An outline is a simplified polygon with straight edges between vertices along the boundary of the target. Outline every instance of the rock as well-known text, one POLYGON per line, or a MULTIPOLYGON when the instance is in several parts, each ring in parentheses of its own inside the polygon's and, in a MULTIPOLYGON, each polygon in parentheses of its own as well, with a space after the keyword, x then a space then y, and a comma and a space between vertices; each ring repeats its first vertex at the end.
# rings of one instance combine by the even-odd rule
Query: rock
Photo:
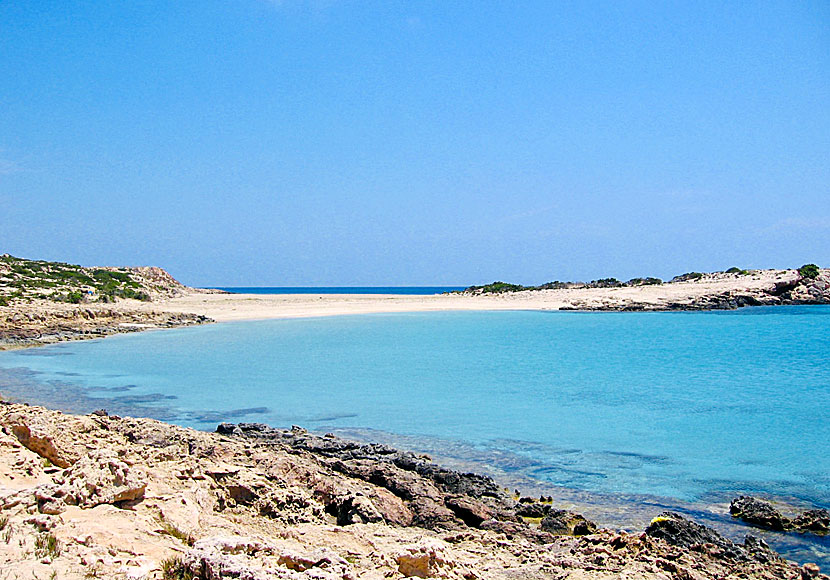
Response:
POLYGON ((229 423, 220 423, 216 429, 216 433, 224 435, 242 435, 243 433, 241 429, 237 425, 229 423))
POLYGON ((819 577, 820 571, 820 567, 814 563, 805 563, 801 568, 801 578, 804 580, 810 580, 819 577))
POLYGON ((659 517, 654 518, 645 531, 647 535, 665 540, 669 544, 683 548, 704 548, 709 545, 716 550, 705 550, 712 555, 718 557, 726 557, 736 559, 747 559, 746 552, 741 548, 714 530, 685 518, 675 512, 663 512, 659 517))
POLYGON ((541 528, 550 533, 556 535, 562 535, 581 536, 590 534, 596 532, 597 528, 596 524, 586 519, 582 515, 564 510, 555 509, 551 509, 541 522, 541 528))
POLYGON ((770 547, 764 540, 751 535, 746 535, 744 542, 743 547, 752 558, 757 561, 763 563, 768 563, 776 561, 781 561, 781 557, 773 550, 770 547))
POLYGON ((319 580, 329 580, 349 578, 351 565, 332 550, 324 547, 308 551, 292 549, 277 550, 275 547, 254 539, 241 537, 213 537, 197 541, 184 558, 186 573, 176 577, 187 577, 211 579, 232 578, 243 580, 272 580, 294 578, 313 578, 319 580))
POLYGON ((797 531, 824 534, 830 533, 830 512, 825 509, 818 509, 814 510, 808 510, 802 513, 791 521, 791 528, 797 531))
POLYGON ((551 511, 551 505, 547 504, 537 503, 520 503, 516 508, 515 512, 517 516, 528 518, 543 518, 551 511))
POLYGON ((31 420, 20 415, 12 419, 11 426, 14 435, 22 445, 59 467, 64 468, 69 467, 78 457, 74 451, 60 446, 57 442, 58 438, 52 427, 37 420, 31 420))
POLYGON ((146 483, 135 476, 128 465, 120 459, 114 451, 105 449, 93 451, 66 470, 55 479, 59 485, 51 496, 45 496, 44 500, 60 500, 67 504, 88 508, 105 503, 113 504, 119 502, 132 501, 142 498, 145 491, 146 483))
POLYGON ((770 503, 750 496, 741 496, 731 501, 730 512, 732 516, 754 525, 765 528, 778 531, 782 531, 790 526, 790 521, 776 510, 773 507, 770 503))
POLYGON ((760 527, 777 531, 795 531, 805 533, 825 534, 830 532, 830 512, 825 509, 817 509, 804 511, 792 519, 785 517, 768 502, 749 496, 742 496, 731 501, 730 512, 733 516, 746 522, 760 527))
POLYGON ((433 540, 423 540, 417 544, 409 546, 396 557, 399 572, 407 577, 429 578, 434 577, 446 577, 448 572, 455 567, 455 563, 448 560, 444 554, 445 550, 441 544, 433 540))
POLYGON ((492 512, 480 502, 468 497, 462 496, 453 496, 445 498, 445 505, 453 511, 455 515, 471 527, 479 527, 482 522, 493 517, 492 512))

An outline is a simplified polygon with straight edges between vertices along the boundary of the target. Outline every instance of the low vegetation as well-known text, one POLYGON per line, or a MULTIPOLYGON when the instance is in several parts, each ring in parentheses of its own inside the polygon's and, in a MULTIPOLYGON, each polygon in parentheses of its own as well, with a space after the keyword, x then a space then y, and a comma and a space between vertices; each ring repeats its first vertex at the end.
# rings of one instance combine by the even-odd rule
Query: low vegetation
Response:
POLYGON ((54 535, 50 533, 38 535, 35 541, 34 553, 39 558, 49 557, 50 558, 56 558, 60 555, 61 547, 60 543, 54 535))
POLYGON ((819 267, 815 264, 806 264, 800 267, 798 270, 799 275, 803 278, 808 279, 815 279, 819 276, 820 271, 819 267))
POLYGON ((161 562, 161 566, 162 576, 164 580, 193 580, 194 576, 190 569, 186 564, 182 558, 178 556, 174 556, 166 559, 161 562))
POLYGON ((195 538, 190 534, 180 529, 173 524, 167 521, 162 521, 162 531, 166 534, 178 539, 187 545, 192 546, 195 542, 195 538))
POLYGON ((130 298, 149 302, 151 298, 149 290, 136 273, 136 269, 122 268, 91 268, 65 263, 22 259, 5 254, 0 257, 0 306, 8 306, 16 302, 25 302, 37 299, 76 304, 86 302, 114 302, 119 299, 130 298))
MULTIPOLYGON (((461 292, 466 293, 501 293, 522 291, 543 290, 578 289, 591 288, 612 288, 633 287, 664 284, 662 279, 654 277, 637 277, 624 282, 612 277, 583 282, 572 282, 554 281, 536 286, 527 286, 499 281, 479 286, 470 286, 461 292)), ((693 271, 676 276, 669 281, 669 283, 696 281, 703 279, 708 274, 693 271)), ((819 267, 814 264, 807 264, 798 269, 800 276, 805 279, 815 279, 820 273, 819 267)), ((722 273, 744 276, 752 275, 754 271, 733 266, 722 273)))
POLYGON ((615 278, 605 278, 591 281, 587 283, 581 282, 569 282, 555 281, 549 282, 536 286, 526 286, 498 281, 485 285, 468 287, 462 292, 473 293, 499 293, 540 290, 577 289, 584 288, 610 288, 661 284, 664 282, 660 278, 650 277, 644 278, 634 278, 626 282, 621 281, 615 278))

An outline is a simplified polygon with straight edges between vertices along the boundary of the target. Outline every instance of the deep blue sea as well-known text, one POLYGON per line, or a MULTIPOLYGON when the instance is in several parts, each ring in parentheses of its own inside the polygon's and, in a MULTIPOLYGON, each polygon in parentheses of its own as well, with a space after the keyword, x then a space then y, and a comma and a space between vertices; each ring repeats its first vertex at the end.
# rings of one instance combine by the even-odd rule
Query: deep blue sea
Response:
POLYGON ((233 293, 254 294, 377 294, 432 295, 465 290, 464 286, 414 286, 408 287, 396 286, 392 287, 378 286, 363 287, 349 286, 347 287, 217 287, 217 289, 233 293))
MULTIPOLYGON (((560 312, 456 312, 367 315, 232 323, 116 336, 110 338, 0 353, 0 392, 5 396, 85 413, 102 406, 120 414, 145 415, 209 430, 221 421, 254 421, 386 440, 470 464, 490 465, 512 484, 570 490, 573 498, 598 497, 651 506, 680 506, 712 516, 703 506, 724 505, 737 493, 761 494, 815 507, 830 507, 830 306, 792 306, 717 312, 618 313, 560 312)), ((795 559, 827 563, 828 539, 808 539, 788 549, 789 539, 773 537, 771 542, 795 559)))

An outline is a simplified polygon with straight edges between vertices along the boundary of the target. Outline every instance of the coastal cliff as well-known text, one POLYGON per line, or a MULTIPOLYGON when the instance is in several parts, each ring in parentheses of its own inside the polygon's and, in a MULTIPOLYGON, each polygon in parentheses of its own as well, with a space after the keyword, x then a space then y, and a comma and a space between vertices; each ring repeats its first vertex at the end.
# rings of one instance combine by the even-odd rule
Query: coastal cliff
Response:
POLYGON ((671 513, 658 514, 644 534, 609 531, 544 501, 514 498, 488 478, 444 469, 424 457, 379 445, 361 445, 330 436, 318 437, 298 428, 279 430, 256 424, 220 425, 217 433, 199 432, 150 420, 109 416, 103 411, 81 417, 31 406, 3 403, 0 412, 0 571, 28 578, 271 579, 445 578, 450 579, 715 579, 828 579, 812 564, 799 567, 786 562, 755 537, 736 544, 709 529, 671 513))

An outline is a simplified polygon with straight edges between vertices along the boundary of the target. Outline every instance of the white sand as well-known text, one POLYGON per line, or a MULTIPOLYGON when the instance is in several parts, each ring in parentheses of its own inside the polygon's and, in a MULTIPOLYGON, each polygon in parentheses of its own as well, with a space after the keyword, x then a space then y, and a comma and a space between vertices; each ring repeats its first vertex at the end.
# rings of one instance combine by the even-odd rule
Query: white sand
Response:
POLYGON ((141 304, 139 308, 172 312, 203 314, 219 322, 245 320, 326 316, 353 314, 469 310, 556 310, 564 308, 621 308, 632 303, 644 304, 651 308, 660 309, 669 303, 691 303, 703 296, 727 293, 756 294, 773 287, 776 282, 795 279, 798 275, 794 270, 763 270, 748 276, 725 274, 707 274, 702 280, 651 286, 598 289, 577 289, 530 291, 492 295, 437 295, 305 294, 267 295, 243 294, 203 294, 195 293, 159 302, 141 304))

